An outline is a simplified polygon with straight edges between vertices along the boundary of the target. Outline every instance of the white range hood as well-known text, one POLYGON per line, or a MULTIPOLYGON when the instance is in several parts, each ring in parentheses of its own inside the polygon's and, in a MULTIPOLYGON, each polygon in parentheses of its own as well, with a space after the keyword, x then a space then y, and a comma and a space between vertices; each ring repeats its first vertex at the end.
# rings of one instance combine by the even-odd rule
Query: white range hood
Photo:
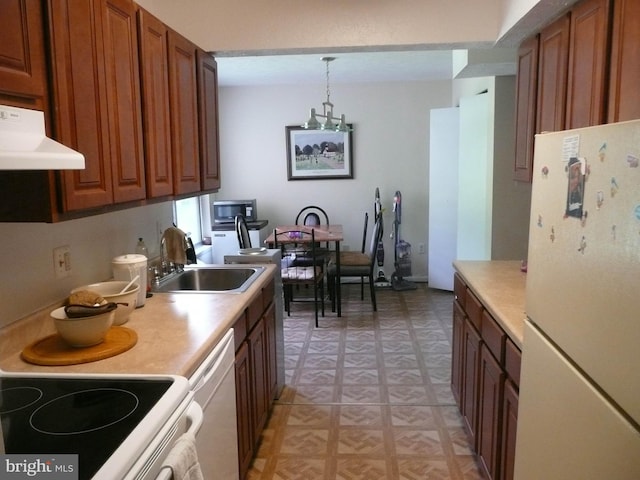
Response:
POLYGON ((43 112, 39 111, 0 105, 0 170, 52 170, 85 169, 85 160, 82 154, 46 136, 44 116, 43 112))

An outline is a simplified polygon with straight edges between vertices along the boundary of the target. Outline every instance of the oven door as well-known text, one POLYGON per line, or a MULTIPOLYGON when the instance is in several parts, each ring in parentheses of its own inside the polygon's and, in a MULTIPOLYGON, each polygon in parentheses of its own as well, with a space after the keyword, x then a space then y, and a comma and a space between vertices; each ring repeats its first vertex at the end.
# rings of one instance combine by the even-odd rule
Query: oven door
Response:
POLYGON ((193 395, 185 378, 171 375, 140 375, 9 373, 0 374, 0 414, 5 454, 30 454, 47 459, 53 454, 77 454, 79 479, 100 480, 146 478, 143 472, 160 469, 157 460, 165 450, 158 445, 165 444, 192 425, 200 425, 199 407, 193 401, 193 395), (145 467, 150 457, 154 457, 153 467, 145 467))

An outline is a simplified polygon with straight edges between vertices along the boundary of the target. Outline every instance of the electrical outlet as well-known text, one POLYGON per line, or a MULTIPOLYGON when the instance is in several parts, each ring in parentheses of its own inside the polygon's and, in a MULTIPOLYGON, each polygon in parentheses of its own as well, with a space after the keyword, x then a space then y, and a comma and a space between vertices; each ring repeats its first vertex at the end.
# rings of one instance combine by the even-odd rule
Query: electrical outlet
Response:
POLYGON ((425 245, 424 243, 420 243, 418 246, 418 253, 421 254, 425 254, 425 245))
POLYGON ((53 250, 54 269, 56 278, 65 278, 71 276, 71 264, 70 247, 67 245, 58 247, 53 250))

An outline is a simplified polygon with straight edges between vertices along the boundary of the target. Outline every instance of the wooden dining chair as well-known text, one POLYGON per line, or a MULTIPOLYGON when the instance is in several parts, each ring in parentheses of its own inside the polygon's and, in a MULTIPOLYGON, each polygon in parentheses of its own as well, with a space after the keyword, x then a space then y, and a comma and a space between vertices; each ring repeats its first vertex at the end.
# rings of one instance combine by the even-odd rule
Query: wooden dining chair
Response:
MULTIPOLYGON (((319 225, 328 225, 330 224, 328 215, 324 209, 318 206, 312 205, 308 205, 301 209, 296 216, 294 224, 299 225, 312 226, 319 225)), ((308 245, 297 246, 296 264, 309 266, 311 263, 308 245)), ((317 261, 324 264, 328 259, 330 248, 329 241, 325 245, 315 244, 316 249, 315 256, 317 261)))
POLYGON ((237 236, 238 240, 239 248, 242 249, 252 248, 251 241, 245 217, 240 214, 235 216, 234 222, 235 224, 235 229, 237 236))
POLYGON ((310 243, 311 261, 309 265, 300 265, 295 262, 296 259, 291 257, 293 254, 284 248, 285 244, 278 240, 292 233, 300 234, 300 231, 280 231, 274 230, 274 248, 281 248, 283 261, 281 269, 285 310, 289 316, 292 302, 307 302, 311 301, 314 303, 315 325, 318 328, 318 304, 320 304, 321 310, 321 314, 324 318, 325 313, 324 296, 324 274, 325 272, 323 264, 316 261, 315 233, 315 229, 311 229, 311 239, 310 243), (294 300, 294 287, 299 287, 302 286, 313 287, 313 298, 296 297, 294 300))
MULTIPOLYGON (((370 290, 371 303, 374 311, 377 311, 374 280, 374 267, 376 264, 376 256, 378 243, 381 239, 382 235, 382 216, 378 215, 371 234, 368 251, 356 252, 350 251, 340 252, 340 277, 360 277, 361 281, 361 300, 364 300, 364 277, 368 278, 370 290)), ((327 269, 327 275, 332 306, 332 311, 335 311, 335 292, 341 279, 337 275, 336 259, 332 258, 329 262, 327 269)), ((366 232, 368 220, 368 214, 365 214, 365 221, 364 234, 366 237, 366 232)))

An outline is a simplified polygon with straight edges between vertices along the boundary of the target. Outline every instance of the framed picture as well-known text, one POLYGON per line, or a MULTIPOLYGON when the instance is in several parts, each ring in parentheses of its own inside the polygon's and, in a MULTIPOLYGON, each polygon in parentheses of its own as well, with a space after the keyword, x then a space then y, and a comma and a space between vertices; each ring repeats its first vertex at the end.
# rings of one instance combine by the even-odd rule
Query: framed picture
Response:
MULTIPOLYGON (((286 126, 287 154, 287 166, 288 180, 331 179, 353 179, 352 131, 341 132, 318 130, 307 130, 299 126, 286 126)), ((353 125, 348 124, 350 131, 353 125)))

